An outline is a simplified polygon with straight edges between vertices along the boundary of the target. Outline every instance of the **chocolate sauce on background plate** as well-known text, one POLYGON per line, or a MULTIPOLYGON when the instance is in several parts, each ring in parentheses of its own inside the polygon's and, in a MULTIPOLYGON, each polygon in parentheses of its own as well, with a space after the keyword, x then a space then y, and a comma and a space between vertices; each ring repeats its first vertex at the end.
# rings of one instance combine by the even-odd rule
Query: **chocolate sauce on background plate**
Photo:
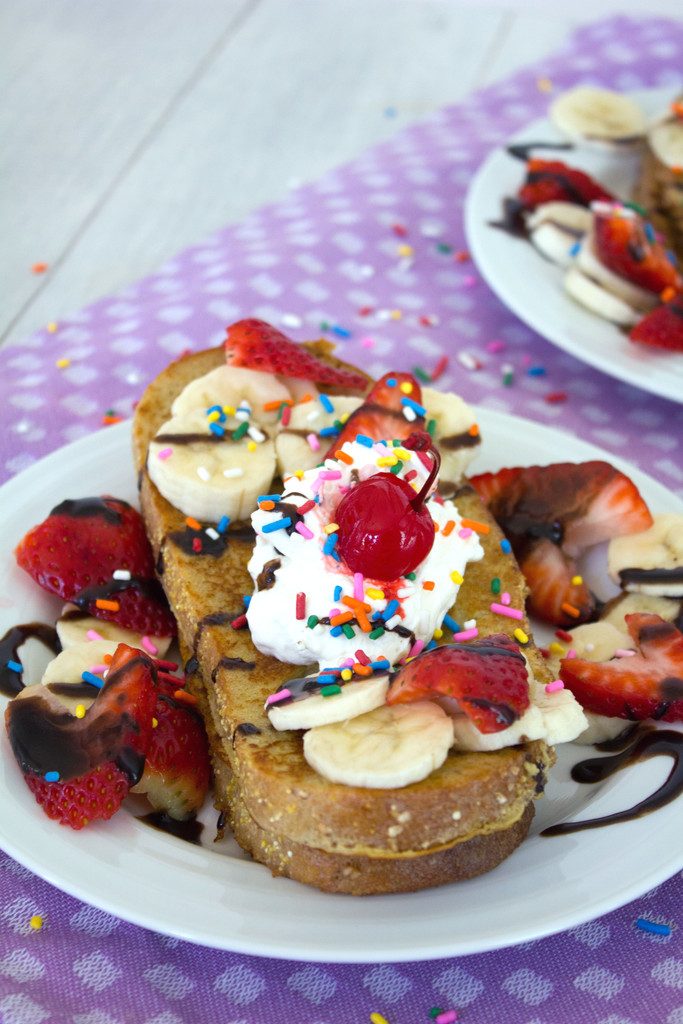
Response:
POLYGON ((633 820, 658 809, 678 797, 683 791, 683 734, 675 731, 638 727, 626 736, 619 737, 608 745, 598 745, 596 749, 613 749, 616 741, 621 747, 618 752, 606 757, 594 757, 578 762, 571 770, 571 778, 578 783, 586 784, 602 782, 621 769, 659 755, 669 756, 673 761, 672 769, 664 783, 650 795, 633 806, 603 817, 573 822, 564 822, 548 827, 540 833, 544 836, 563 835, 616 823, 633 820))
POLYGON ((137 820, 157 830, 196 845, 201 845, 201 835, 205 826, 194 817, 181 821, 174 819, 162 811, 154 811, 136 818, 137 820))
POLYGON ((566 142, 553 142, 531 141, 524 143, 519 143, 511 144, 506 147, 506 152, 511 156, 516 159, 527 163, 533 151, 538 149, 557 150, 572 150, 575 148, 574 144, 566 142))
POLYGON ((11 627, 0 640, 0 693, 11 698, 24 689, 23 672, 15 672, 6 665, 8 661, 21 663, 18 654, 19 647, 30 638, 36 638, 56 655, 62 650, 61 645, 55 628, 46 624, 37 622, 32 622, 11 627))

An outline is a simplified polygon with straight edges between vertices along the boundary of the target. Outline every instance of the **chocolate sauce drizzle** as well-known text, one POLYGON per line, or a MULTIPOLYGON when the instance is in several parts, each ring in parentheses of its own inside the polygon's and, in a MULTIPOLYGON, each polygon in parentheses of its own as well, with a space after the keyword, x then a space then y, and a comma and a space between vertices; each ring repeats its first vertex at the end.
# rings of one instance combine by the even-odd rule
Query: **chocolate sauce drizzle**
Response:
POLYGON ((678 566, 670 569, 662 568, 645 569, 636 567, 623 569, 619 572, 619 576, 622 587, 630 584, 649 583, 658 585, 679 584, 683 582, 683 566, 678 566))
POLYGON ((683 792, 683 734, 672 730, 643 729, 639 727, 634 730, 624 739, 623 735, 617 738, 617 742, 621 741, 622 750, 612 756, 590 758, 576 764, 571 771, 572 780, 581 783, 597 783, 603 781, 623 768, 658 755, 672 757, 673 766, 665 782, 653 793, 630 808, 602 817, 573 822, 563 822, 545 829, 540 835, 547 836, 562 835, 635 819, 652 812, 667 804, 683 792))
POLYGON ((523 214, 526 208, 523 203, 519 199, 512 197, 505 197, 502 201, 502 212, 501 219, 497 221, 488 221, 488 226, 501 230, 513 237, 523 239, 527 239, 529 235, 524 219, 523 214))
POLYGON ((134 589, 150 600, 165 606, 166 600, 162 587, 157 579, 133 576, 126 580, 112 579, 101 585, 96 585, 85 589, 70 599, 81 611, 87 611, 90 605, 99 599, 107 599, 113 595, 130 589, 134 589))
POLYGON ((451 451, 478 446, 481 442, 481 435, 477 433, 473 435, 468 430, 461 433, 439 438, 438 443, 439 447, 451 451))
POLYGON ((215 667, 212 671, 211 676, 212 682, 216 683, 216 677, 221 670, 234 671, 238 670, 245 671, 252 671, 255 667, 255 663, 247 661, 239 657, 228 657, 226 656, 221 658, 215 667))
POLYGON ((36 638, 47 647, 56 655, 61 651, 61 646, 56 630, 49 625, 37 622, 32 622, 11 627, 0 640, 0 693, 6 696, 12 697, 19 693, 24 687, 23 672, 16 672, 8 667, 7 662, 12 661, 20 663, 18 652, 20 646, 30 638, 36 638))
POLYGON ((262 730, 254 724, 249 722, 245 722, 237 725, 233 731, 232 740, 232 744, 234 748, 237 736, 241 736, 258 735, 262 734, 262 730))
POLYGON ((201 836, 204 826, 193 817, 180 821, 172 818, 163 811, 153 811, 136 819, 158 830, 177 838, 195 845, 201 845, 201 836))
POLYGON ((114 524, 119 524, 122 518, 120 512, 110 507, 110 504, 119 505, 123 510, 131 507, 128 503, 120 499, 107 498, 107 502, 101 497, 86 497, 79 499, 66 499, 52 509, 49 516, 62 515, 74 518, 89 518, 99 516, 109 523, 114 524))
POLYGON ((169 532, 164 539, 159 556, 162 566, 160 574, 163 570, 163 544, 168 541, 172 543, 186 554, 190 556, 205 556, 218 557, 223 554, 230 542, 244 542, 252 544, 254 540, 254 531, 250 524, 237 525, 221 532, 216 531, 219 536, 213 537, 206 533, 206 525, 203 524, 199 530, 193 528, 187 525, 183 529, 169 532), (198 539, 199 544, 195 543, 198 539))
POLYGON ((562 142, 551 142, 531 141, 526 143, 518 143, 512 144, 506 147, 506 152, 512 157, 525 163, 527 163, 533 151, 538 149, 561 150, 565 151, 574 149, 575 147, 572 143, 562 142))

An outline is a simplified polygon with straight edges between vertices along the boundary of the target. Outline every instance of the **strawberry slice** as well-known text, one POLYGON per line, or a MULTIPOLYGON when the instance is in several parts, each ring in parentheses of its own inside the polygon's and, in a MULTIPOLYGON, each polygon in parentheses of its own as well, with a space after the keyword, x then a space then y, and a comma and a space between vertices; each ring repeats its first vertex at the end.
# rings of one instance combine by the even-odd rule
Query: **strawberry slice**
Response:
POLYGON ((651 346, 676 351, 683 352, 683 292, 678 292, 672 298, 643 317, 633 328, 630 333, 630 340, 651 346))
POLYGON ((365 392, 368 381, 363 375, 331 366, 292 341, 275 327, 259 319, 251 318, 239 321, 228 327, 225 344, 226 360, 231 365, 302 379, 350 391, 365 392))
POLYGON ((613 198, 602 185, 593 179, 587 174, 560 161, 548 161, 534 158, 527 161, 527 177, 519 192, 519 198, 529 211, 545 203, 553 201, 564 201, 588 207, 595 200, 611 201, 613 198))
POLYGON ((404 399, 422 406, 422 396, 420 384, 410 373, 390 372, 379 379, 373 386, 362 405, 352 412, 346 421, 340 434, 335 439, 326 457, 334 454, 345 442, 354 440, 359 433, 375 440, 406 439, 416 430, 422 428, 425 418, 417 412, 412 420, 406 416, 404 410, 411 407, 405 404, 404 399))
POLYGON ((26 688, 8 704, 5 715, 6 726, 14 755, 34 796, 49 817, 78 830, 94 820, 107 820, 117 811, 132 785, 140 779, 152 735, 152 717, 156 701, 156 672, 148 656, 121 643, 113 656, 104 686, 90 707, 80 719, 69 713, 55 695, 40 685, 26 688))
POLYGON ((658 294, 670 287, 681 289, 683 281, 663 245, 657 241, 653 229, 636 212, 629 209, 606 212, 595 210, 594 227, 594 240, 596 256, 607 268, 643 289, 658 294))
POLYGON ((155 577, 153 556, 140 514, 126 502, 109 496, 64 501, 53 509, 45 520, 27 533, 15 549, 16 562, 44 589, 76 604, 79 608, 100 619, 112 621, 142 634, 166 636, 175 634, 175 622, 161 587, 155 577), (115 574, 130 574, 130 578, 116 580, 115 574))
POLYGON ((560 463, 544 467, 537 466, 508 468, 475 476, 470 481, 486 503, 508 537, 530 588, 529 611, 541 619, 559 626, 570 626, 589 620, 594 614, 596 602, 580 576, 574 559, 584 549, 614 537, 644 531, 652 525, 652 517, 637 488, 629 478, 606 462, 594 461, 580 464, 560 463))
POLYGON ((667 721, 683 721, 683 634, 671 623, 654 614, 637 613, 624 616, 626 625, 638 648, 634 656, 617 658, 601 663, 580 659, 563 659, 560 665, 560 676, 584 708, 598 714, 633 720, 655 719, 667 721))
POLYGON ((498 732, 508 727, 521 716, 530 704, 526 661, 513 640, 505 634, 496 634, 463 644, 444 645, 416 657, 392 676, 386 700, 389 705, 414 702, 439 696, 452 698, 457 701, 460 711, 470 718, 478 730, 483 733, 498 732))
POLYGON ((175 820, 185 820, 194 816, 203 805, 208 789, 211 775, 207 737, 201 717, 191 705, 174 696, 174 687, 161 682, 154 715, 157 724, 153 731, 142 778, 135 788, 135 793, 144 793, 155 810, 163 812, 175 820))

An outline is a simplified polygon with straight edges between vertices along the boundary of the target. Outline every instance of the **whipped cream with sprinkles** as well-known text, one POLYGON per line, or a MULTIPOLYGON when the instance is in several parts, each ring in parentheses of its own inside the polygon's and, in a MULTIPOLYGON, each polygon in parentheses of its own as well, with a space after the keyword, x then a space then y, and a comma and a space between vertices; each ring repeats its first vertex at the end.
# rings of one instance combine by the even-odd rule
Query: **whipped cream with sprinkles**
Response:
POLYGON ((260 495, 258 509, 251 515, 257 541, 248 568, 256 587, 246 615, 254 644, 262 652, 288 664, 338 666, 344 663, 396 663, 427 648, 443 625, 457 632, 462 627, 447 615, 455 600, 468 563, 484 557, 476 531, 464 525, 455 505, 432 494, 426 504, 436 528, 432 550, 415 571, 390 582, 371 580, 349 570, 336 553, 335 511, 344 494, 356 484, 379 472, 395 472, 419 491, 429 474, 431 463, 424 454, 404 448, 399 441, 379 443, 360 435, 322 465, 287 479, 282 494, 260 495))

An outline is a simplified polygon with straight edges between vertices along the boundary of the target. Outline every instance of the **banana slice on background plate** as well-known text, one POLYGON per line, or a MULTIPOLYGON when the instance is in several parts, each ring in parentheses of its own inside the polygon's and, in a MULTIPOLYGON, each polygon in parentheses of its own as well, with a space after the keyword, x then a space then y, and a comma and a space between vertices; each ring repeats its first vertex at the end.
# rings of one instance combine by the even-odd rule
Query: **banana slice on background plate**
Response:
POLYGON ((602 609, 600 621, 610 623, 620 630, 625 629, 624 620, 625 616, 629 614, 639 612, 656 614, 666 621, 672 622, 678 619, 683 614, 683 600, 679 599, 666 598, 642 593, 623 593, 612 600, 602 609))
POLYGON ((620 298, 614 295, 601 285, 587 276, 573 264, 568 270, 564 278, 564 287, 568 294, 578 303, 599 316, 620 326, 629 327, 634 325, 640 320, 642 315, 620 298))
POLYGON ((399 788, 422 780, 443 764, 453 741, 453 722, 438 705, 428 700, 414 703, 391 706, 384 705, 348 721, 316 727, 305 733, 303 739, 304 757, 314 770, 332 782, 367 788, 399 788))
POLYGON ((532 243, 542 255, 555 264, 566 267, 572 263, 574 246, 592 227, 593 215, 589 209, 574 203, 556 201, 542 204, 526 216, 525 222, 532 243))
POLYGON ((67 709, 71 714, 75 714, 78 704, 88 708, 98 694, 98 688, 83 681, 82 676, 83 672, 90 672, 101 677, 105 656, 114 654, 118 645, 118 641, 95 640, 73 645, 64 650, 51 661, 46 668, 39 685, 48 689, 67 709))
POLYGON ((275 470, 275 444, 260 427, 250 426, 251 434, 247 433, 235 440, 231 435, 245 423, 229 415, 221 425, 225 432, 221 438, 208 430, 206 410, 202 408, 191 413, 183 413, 164 423, 150 445, 147 465, 150 478, 165 498, 185 515, 201 521, 218 522, 223 515, 235 520, 247 519, 256 506, 259 495, 269 492, 275 470))
POLYGON ((288 704, 274 705, 268 709, 268 714, 272 725, 277 731, 307 729, 352 719, 384 705, 389 682, 389 675, 378 675, 362 681, 345 683, 341 688, 341 692, 328 697, 316 693, 288 704))
POLYGON ((142 643, 142 635, 111 622, 81 614, 76 605, 68 603, 62 608, 62 616, 55 624, 60 643, 64 650, 81 644, 95 642, 99 637, 89 637, 87 633, 96 633, 103 640, 120 643, 145 650, 154 657, 163 657, 170 646, 173 637, 146 636, 147 644, 142 643))
POLYGON ((647 531, 613 539, 608 546, 608 570, 612 579, 627 591, 665 597, 683 597, 683 515, 675 513, 655 515, 653 524, 647 531))
POLYGON ((550 117, 560 131, 574 141, 606 147, 623 149, 640 143, 646 130, 646 120, 643 111, 632 99, 618 92, 590 86, 579 86, 560 95, 550 106, 550 117))
POLYGON ((648 142, 657 159, 666 166, 671 168, 683 166, 683 119, 675 115, 666 118, 652 126, 648 133, 648 142))
POLYGON ((653 309, 658 304, 658 296, 632 283, 613 272, 600 261, 595 250, 594 232, 590 230, 582 242, 576 257, 575 266, 589 278, 625 303, 635 311, 644 313, 653 309))

